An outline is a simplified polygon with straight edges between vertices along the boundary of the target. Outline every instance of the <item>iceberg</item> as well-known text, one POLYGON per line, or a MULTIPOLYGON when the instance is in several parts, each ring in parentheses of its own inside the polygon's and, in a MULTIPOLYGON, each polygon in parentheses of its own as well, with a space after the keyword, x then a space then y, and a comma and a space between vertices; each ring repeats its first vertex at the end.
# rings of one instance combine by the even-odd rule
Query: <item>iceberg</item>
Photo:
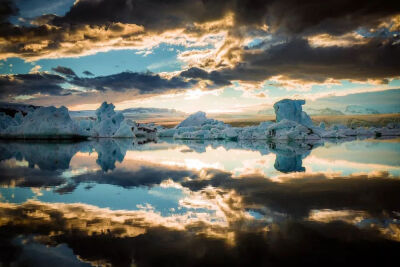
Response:
POLYGON ((67 108, 63 106, 59 108, 53 107, 39 107, 35 109, 28 110, 25 116, 20 112, 15 113, 14 117, 0 112, 0 138, 30 139, 83 139, 91 137, 100 138, 106 137, 121 138, 134 138, 138 136, 148 138, 154 139, 157 129, 154 125, 148 124, 138 124, 135 122, 124 118, 123 113, 114 111, 115 107, 112 103, 105 102, 95 111, 96 119, 72 119, 67 108))
POLYGON ((230 141, 251 140, 267 140, 274 141, 279 140, 294 141, 317 140, 325 138, 343 138, 365 136, 400 136, 400 125, 396 122, 380 128, 347 127, 343 125, 334 125, 327 127, 323 122, 318 126, 314 125, 310 117, 301 107, 305 104, 305 100, 296 100, 284 99, 273 104, 276 115, 276 122, 266 121, 256 126, 240 127, 234 127, 221 121, 209 118, 201 111, 194 113, 173 128, 167 128, 151 123, 139 123, 125 118, 122 112, 115 111, 115 106, 111 103, 103 102, 95 112, 96 118, 83 118, 77 117, 72 119, 66 107, 38 107, 34 109, 26 109, 27 113, 17 112, 12 115, 0 112, 0 138, 45 139, 101 138, 126 138, 141 139, 141 143, 154 140, 158 137, 163 138, 168 137, 185 140, 226 140, 230 141))
POLYGON ((97 109, 95 113, 97 117, 96 121, 93 128, 94 132, 94 136, 99 137, 112 137, 119 129, 121 124, 124 119, 123 113, 118 113, 114 111, 115 106, 111 103, 103 102, 101 106, 97 109))
POLYGON ((78 124, 70 118, 67 108, 63 106, 59 108, 53 107, 41 107, 28 112, 26 116, 23 116, 18 112, 13 119, 11 119, 4 115, 0 116, 2 128, 0 130, 0 137, 7 138, 38 139, 36 138, 45 139, 54 139, 77 138, 83 138, 87 137, 86 133, 82 131, 78 124), (6 124, 4 128, 2 126, 6 124))
POLYGON ((313 124, 311 118, 303 111, 301 106, 305 104, 305 100, 296 100, 284 99, 275 103, 273 107, 274 107, 275 112, 276 116, 276 122, 279 122, 285 119, 287 120, 296 122, 300 124, 308 126, 312 126, 313 124))
POLYGON ((159 137, 173 137, 174 139, 191 140, 229 140, 233 141, 240 140, 268 140, 272 141, 281 140, 292 141, 319 140, 325 138, 344 138, 360 136, 396 136, 400 135, 400 126, 396 124, 392 124, 382 128, 365 128, 361 127, 355 128, 349 128, 343 125, 334 125, 328 128, 323 121, 319 126, 314 125, 310 117, 301 107, 305 104, 305 100, 298 100, 284 99, 274 103, 274 108, 276 116, 276 122, 268 121, 260 123, 258 126, 238 127, 233 127, 221 121, 215 120, 207 117, 205 113, 200 111, 191 115, 174 128, 170 129, 159 128, 157 135, 159 137))
POLYGON ((191 115, 180 123, 177 127, 181 127, 196 126, 200 126, 206 122, 208 120, 206 116, 206 113, 201 111, 199 111, 191 115))

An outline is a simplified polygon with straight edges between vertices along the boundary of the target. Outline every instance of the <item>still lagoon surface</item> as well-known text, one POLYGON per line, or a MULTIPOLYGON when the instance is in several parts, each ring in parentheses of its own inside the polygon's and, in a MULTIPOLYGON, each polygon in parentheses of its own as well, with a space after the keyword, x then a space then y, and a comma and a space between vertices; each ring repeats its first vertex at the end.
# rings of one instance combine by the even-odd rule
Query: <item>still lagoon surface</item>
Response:
POLYGON ((100 139, 80 142, 14 141, 0 141, 0 266, 256 266, 315 265, 369 265, 384 266, 396 263, 400 246, 400 139, 357 139, 321 141, 314 143, 287 143, 207 141, 192 141, 161 139, 156 142, 140 142, 129 139, 100 139))

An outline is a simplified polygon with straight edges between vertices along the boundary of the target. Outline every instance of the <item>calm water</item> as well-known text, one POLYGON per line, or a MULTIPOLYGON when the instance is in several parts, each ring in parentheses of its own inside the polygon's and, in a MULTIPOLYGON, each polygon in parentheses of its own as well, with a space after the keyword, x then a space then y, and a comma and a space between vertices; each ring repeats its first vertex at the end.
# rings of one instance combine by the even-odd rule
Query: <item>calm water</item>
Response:
POLYGON ((76 143, 61 142, 0 142, 0 266, 79 266, 102 265, 129 266, 278 266, 296 264, 319 265, 370 265, 383 266, 396 261, 400 245, 400 139, 378 140, 374 139, 311 143, 217 142, 176 141, 167 139, 152 143, 140 144, 127 140, 103 139, 76 143))

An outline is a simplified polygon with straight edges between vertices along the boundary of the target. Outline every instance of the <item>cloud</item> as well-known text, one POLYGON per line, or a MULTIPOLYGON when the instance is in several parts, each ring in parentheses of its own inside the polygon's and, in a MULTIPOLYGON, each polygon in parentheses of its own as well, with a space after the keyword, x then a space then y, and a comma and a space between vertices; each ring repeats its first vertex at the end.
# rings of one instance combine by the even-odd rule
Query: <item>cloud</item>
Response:
POLYGON ((30 74, 20 74, 0 75, 0 99, 8 101, 14 97, 21 95, 27 95, 29 96, 37 94, 58 96, 67 94, 69 90, 65 90, 61 85, 67 81, 64 77, 57 75, 45 73, 32 73, 30 74))
POLYGON ((335 0, 325 1, 323 6, 318 0, 304 2, 293 0, 284 0, 282 1, 241 1, 240 10, 238 20, 243 23, 255 23, 259 24, 264 23, 268 25, 269 29, 273 32, 294 35, 300 34, 305 35, 320 33, 327 33, 335 35, 340 35, 355 30, 360 27, 373 27, 388 19, 400 13, 400 5, 397 3, 393 3, 383 6, 378 0, 369 1, 355 0, 357 1, 335 0))
MULTIPOLYGON (((395 2, 383 5, 378 0, 368 1, 329 1, 322 5, 316 0, 301 3, 295 0, 243 1, 232 0, 202 1, 183 0, 168 2, 157 0, 141 1, 81 0, 75 2, 68 12, 61 16, 46 14, 32 19, 31 24, 13 25, 6 20, 18 11, 11 1, 6 1, 1 15, 0 36, 1 49, 0 58, 18 57, 32 61, 44 58, 75 57, 115 49, 135 49, 147 51, 164 42, 177 45, 208 47, 204 50, 183 51, 179 58, 189 63, 188 69, 168 80, 156 75, 135 74, 126 72, 114 75, 71 79, 73 85, 96 90, 100 92, 122 92, 135 89, 141 94, 157 94, 176 89, 186 89, 203 79, 209 89, 229 85, 234 81, 255 85, 269 79, 274 79, 288 85, 299 84, 307 90, 310 84, 332 82, 342 79, 387 82, 387 79, 398 77, 399 64, 395 59, 399 53, 399 41, 394 32, 397 28, 400 11, 400 5, 395 2), (247 47, 256 38, 263 40, 260 44, 247 47)), ((83 94, 81 100, 74 99, 75 95, 68 94, 67 101, 94 101, 96 91, 83 94)))
POLYGON ((131 72, 127 71, 115 74, 103 76, 98 76, 89 78, 85 77, 78 77, 73 70, 67 67, 58 66, 52 70, 67 77, 64 77, 57 74, 40 73, 0 75, 0 85, 2 88, 0 95, 1 99, 9 101, 13 98, 22 95, 30 96, 34 98, 45 99, 51 99, 55 96, 83 97, 87 102, 89 98, 94 98, 98 97, 97 93, 101 92, 105 93, 110 92, 125 92, 132 91, 133 95, 160 94, 172 91, 188 89, 196 85, 198 81, 191 79, 185 79, 179 76, 169 78, 164 78, 159 75, 150 72, 142 73, 131 72), (80 87, 87 91, 68 89, 64 88, 66 84, 80 87))
POLYGON ((13 1, 9 0, 3 0, 1 1, 0 16, 0 23, 7 23, 7 21, 9 18, 9 17, 17 15, 19 11, 17 7, 13 1))
POLYGON ((63 74, 69 76, 76 76, 75 72, 71 69, 70 68, 61 66, 57 66, 57 67, 51 69, 54 71, 60 74, 63 74))
POLYGON ((291 34, 306 33, 321 33, 342 34, 356 29, 361 26, 375 26, 400 13, 400 5, 394 2, 383 5, 378 0, 368 1, 357 0, 351 2, 343 0, 336 1, 330 0, 323 5, 317 0, 308 1, 304 3, 295 0, 271 1, 247 1, 225 0, 214 1, 186 0, 175 1, 167 3, 157 0, 144 1, 102 0, 97 1, 81 0, 71 7, 70 11, 62 17, 54 18, 54 24, 73 23, 101 25, 107 22, 131 23, 143 26, 147 29, 158 31, 183 27, 196 23, 203 23, 220 19, 228 13, 233 13, 235 26, 259 26, 266 25, 274 32, 282 32, 291 34))
POLYGON ((244 206, 250 208, 259 207, 258 211, 262 213, 266 209, 292 217, 297 218, 307 217, 312 209, 325 209, 338 210, 347 209, 365 211, 369 213, 381 216, 386 213, 389 214, 393 211, 400 210, 399 200, 400 181, 395 178, 389 178, 388 173, 377 173, 370 176, 366 175, 338 176, 331 177, 323 173, 311 174, 306 173, 300 174, 301 178, 284 182, 275 182, 261 175, 246 175, 234 179, 230 173, 210 169, 206 176, 211 178, 206 180, 201 179, 183 182, 182 185, 196 191, 201 190, 207 186, 229 190, 233 190, 243 198, 242 202, 244 206))
MULTIPOLYGON (((247 221, 237 221, 238 225, 223 226, 200 220, 185 220, 186 216, 164 217, 151 211, 112 211, 82 204, 44 203, 36 201, 29 201, 20 205, 0 203, 0 214, 3 219, 0 225, 0 239, 3 249, 7 253, 0 254, 0 261, 8 265, 14 265, 22 255, 25 247, 40 244, 55 247, 61 244, 66 244, 73 250, 73 257, 94 265, 100 263, 118 266, 130 265, 133 261, 137 266, 290 266, 294 265, 309 266, 332 265, 336 266, 341 264, 374 266, 379 265, 390 265, 400 246, 398 242, 386 238, 377 231, 367 227, 359 228, 350 224, 336 221, 325 223, 310 221, 288 220, 268 225, 260 224, 253 220, 247 221), (25 241, 30 234, 36 237, 29 242, 16 242, 17 237, 23 237, 25 241), (212 231, 224 234, 220 236, 211 235, 212 231)), ((24 260, 27 265, 32 258, 28 258, 24 260)))
MULTIPOLYGON (((399 77, 400 69, 400 63, 396 58, 400 57, 400 45, 395 43, 393 39, 370 38, 365 44, 357 44, 350 46, 323 46, 313 47, 306 39, 294 39, 272 45, 268 49, 244 51, 241 56, 241 62, 234 67, 217 70, 218 77, 223 80, 233 81, 254 82, 261 82, 279 76, 281 80, 294 80, 298 83, 304 82, 323 83, 331 79, 338 80, 344 79, 360 81, 377 80, 384 82, 391 78, 399 77)), ((196 70, 197 77, 205 79, 209 79, 204 71, 196 70)))
POLYGON ((121 72, 122 73, 104 76, 99 76, 92 78, 74 78, 69 83, 86 88, 95 89, 99 91, 104 91, 108 90, 117 91, 138 90, 139 94, 160 93, 170 90, 177 89, 185 89, 189 88, 197 82, 191 81, 186 81, 179 77, 174 77, 170 79, 162 78, 160 75, 151 73, 121 72))
POLYGON ((67 13, 62 17, 58 17, 54 18, 53 23, 59 25, 66 23, 70 24, 75 23, 79 24, 102 25, 106 23, 123 23, 141 25, 150 30, 159 31, 184 27, 189 24, 216 20, 222 18, 229 9, 232 1, 217 1, 183 0, 167 2, 156 0, 144 1, 106 0, 94 1, 82 0, 75 3, 67 13))
MULTIPOLYGON (((76 2, 64 16, 60 16, 45 14, 32 20, 32 26, 17 26, 4 22, 0 30, 0 38, 3 42, 1 58, 16 56, 31 59, 76 56, 114 49, 127 48, 150 48, 162 42, 175 42, 188 44, 193 41, 202 42, 204 36, 229 32, 230 38, 253 38, 254 33, 296 36, 308 36, 318 34, 343 35, 362 27, 375 29, 381 25, 392 25, 400 11, 400 6, 396 3, 383 5, 378 1, 329 1, 322 5, 317 0, 309 1, 305 4, 294 0, 274 1, 251 1, 221 0, 217 1, 183 0, 168 2, 153 0, 146 1, 104 0, 93 1, 82 0, 76 2)), ((16 12, 8 0, 1 16, 3 21, 16 12)))
POLYGON ((211 81, 215 86, 224 86, 231 85, 231 81, 224 79, 220 73, 216 71, 208 72, 202 69, 195 67, 193 67, 189 69, 181 72, 179 76, 186 78, 191 78, 196 79, 207 80, 211 81))
POLYGON ((34 73, 38 73, 41 68, 41 66, 39 65, 35 65, 29 72, 30 74, 34 73))
POLYGON ((84 75, 89 76, 93 76, 95 75, 91 72, 86 70, 86 71, 83 72, 84 75))

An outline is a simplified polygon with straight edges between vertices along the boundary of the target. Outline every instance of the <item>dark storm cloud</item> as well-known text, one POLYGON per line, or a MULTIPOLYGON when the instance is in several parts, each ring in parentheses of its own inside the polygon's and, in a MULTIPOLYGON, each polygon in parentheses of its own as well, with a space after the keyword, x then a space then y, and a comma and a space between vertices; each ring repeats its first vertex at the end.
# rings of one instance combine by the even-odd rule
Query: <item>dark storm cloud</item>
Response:
MULTIPOLYGON (((374 79, 386 82, 386 78, 394 78, 400 75, 400 55, 400 44, 392 39, 373 38, 366 43, 344 47, 338 46, 316 47, 312 47, 306 39, 295 39, 271 46, 268 50, 244 52, 242 56, 242 62, 233 67, 220 70, 218 76, 221 80, 258 81, 262 81, 281 74, 284 78, 300 80, 310 82, 323 82, 330 78, 337 79, 352 79, 361 81, 365 81, 369 79, 374 79)), ((191 77, 196 78, 209 79, 204 71, 196 70, 191 77)))
POLYGON ((164 78, 157 74, 149 73, 121 72, 121 73, 105 76, 99 76, 91 78, 75 78, 69 82, 72 84, 87 88, 95 89, 99 91, 104 91, 109 90, 122 92, 133 89, 138 90, 140 94, 155 93, 160 93, 174 89, 182 89, 189 88, 197 82, 193 81, 186 81, 179 77, 174 77, 170 79, 164 78))
POLYGON ((0 99, 8 99, 11 97, 19 95, 33 95, 38 93, 48 95, 62 95, 68 92, 62 88, 62 84, 66 82, 66 79, 63 77, 58 75, 43 73, 35 73, 31 74, 26 74, 4 75, 0 75, 0 99))
POLYGON ((0 0, 0 23, 8 22, 7 21, 10 16, 14 16, 18 14, 18 9, 14 2, 10 0, 0 0))
MULTIPOLYGON (((163 31, 184 28, 186 33, 197 37, 207 34, 224 30, 229 32, 226 44, 229 51, 223 58, 230 62, 236 53, 240 54, 241 61, 235 63, 236 67, 219 71, 202 70, 196 67, 185 71, 179 76, 168 80, 152 75, 125 73, 101 77, 80 78, 73 81, 75 85, 103 91, 107 89, 121 91, 136 88, 142 93, 159 93, 169 89, 190 88, 191 84, 181 80, 181 77, 210 80, 213 84, 209 88, 228 85, 234 80, 253 81, 261 81, 276 75, 282 75, 288 78, 309 81, 322 82, 329 78, 340 79, 355 79, 359 80, 378 79, 382 80, 398 76, 400 64, 394 60, 399 56, 399 43, 386 32, 379 38, 374 38, 361 45, 355 44, 344 47, 312 47, 305 41, 305 37, 326 33, 332 35, 343 35, 363 27, 367 30, 383 25, 390 27, 390 18, 400 14, 400 3, 393 1, 383 4, 378 0, 366 1, 328 0, 322 5, 320 1, 274 0, 265 1, 259 0, 181 0, 173 1, 151 0, 147 1, 135 0, 101 0, 95 1, 85 0, 77 1, 64 16, 59 16, 46 14, 32 20, 32 25, 13 25, 6 21, 11 16, 17 14, 17 9, 12 1, 2 1, 0 12, 0 25, 1 53, 3 58, 13 57, 34 58, 54 58, 89 54, 118 47, 153 47, 155 42, 148 42, 146 38, 157 39, 163 31), (230 43, 233 39, 253 38, 253 32, 288 40, 258 53, 230 43), (215 29, 203 28, 198 24, 223 19, 228 14, 233 14, 233 24, 223 23, 215 29)), ((68 75, 74 75, 70 72, 60 69, 61 73, 68 75)), ((216 66, 228 66, 224 63, 218 62, 216 66)), ((85 76, 93 76, 85 71, 85 76)), ((161 36, 159 42, 163 41, 161 36)))
POLYGON ((181 72, 180 75, 181 76, 185 78, 191 78, 195 79, 208 80, 212 82, 214 86, 224 86, 231 85, 230 81, 223 78, 221 74, 219 72, 215 71, 208 72, 202 69, 195 67, 193 67, 189 69, 181 72))
POLYGON ((366 1, 358 0, 354 1, 340 0, 332 0, 321 2, 317 0, 306 1, 286 0, 244 0, 205 0, 184 0, 170 1, 154 0, 146 1, 134 0, 130 1, 120 0, 101 0, 97 1, 81 0, 75 4, 65 16, 54 19, 55 24, 69 23, 94 24, 103 24, 109 22, 133 23, 144 26, 149 29, 160 30, 186 26, 195 22, 204 22, 219 19, 232 11, 237 26, 244 25, 248 26, 266 24, 275 32, 282 32, 291 34, 306 33, 321 33, 342 34, 354 30, 361 26, 376 26, 386 18, 400 13, 400 5, 396 0, 383 4, 379 0, 366 1))
POLYGON ((42 73, 6 75, 0 75, 0 85, 1 89, 0 94, 1 99, 9 100, 10 97, 14 97, 20 95, 33 95, 38 93, 51 95, 86 94, 79 91, 68 89, 64 89, 62 84, 67 83, 89 89, 93 89, 97 91, 108 91, 125 92, 131 90, 137 90, 139 94, 166 93, 167 91, 176 90, 188 89, 197 84, 197 80, 186 80, 179 76, 168 79, 164 78, 157 74, 149 73, 122 72, 117 74, 87 78, 78 77, 72 69, 65 67, 58 66, 57 68, 53 68, 54 71, 67 76, 65 77, 55 74, 42 73))
POLYGON ((81 0, 74 5, 63 17, 56 17, 52 22, 57 25, 70 24, 81 24, 102 25, 106 23, 114 22, 131 23, 139 25, 143 25, 146 29, 159 31, 169 29, 186 26, 195 22, 204 22, 219 19, 230 9, 233 1, 228 1, 216 0, 212 1, 208 0, 182 0, 172 1, 152 0, 148 1, 134 0, 129 1, 123 0, 105 0, 95 1, 81 0))
POLYGON ((289 34, 304 34, 327 33, 335 35, 343 34, 364 26, 369 27, 374 27, 381 23, 383 19, 400 13, 400 5, 397 1, 387 2, 383 5, 381 1, 375 0, 370 1, 358 0, 353 1, 341 0, 329 0, 322 3, 318 0, 301 1, 293 0, 281 0, 265 1, 261 0, 257 1, 248 0, 246 1, 237 1, 237 8, 234 13, 238 15, 237 20, 239 24, 260 24, 265 23, 270 27, 273 32, 279 32, 289 34))
MULTIPOLYGON (((25 57, 46 56, 50 52, 61 50, 63 54, 80 54, 91 48, 94 42, 104 42, 111 38, 121 38, 135 40, 137 34, 128 34, 123 30, 126 24, 134 24, 143 26, 145 31, 152 33, 156 33, 175 28, 186 28, 188 32, 200 30, 193 27, 194 23, 201 23, 221 19, 228 14, 233 14, 235 28, 242 26, 249 28, 249 32, 257 26, 268 25, 270 33, 283 33, 287 35, 307 35, 319 33, 342 34, 352 31, 362 26, 375 27, 388 18, 400 14, 400 4, 394 1, 383 4, 379 1, 359 1, 334 0, 325 1, 323 5, 319 1, 315 0, 305 2, 293 0, 273 1, 247 0, 243 1, 233 0, 181 0, 173 1, 151 0, 147 1, 135 0, 102 0, 96 1, 82 0, 76 2, 64 16, 58 16, 46 14, 33 20, 34 24, 39 26, 16 26, 3 22, 0 31, 0 36, 8 41, 2 46, 2 52, 20 54, 25 57), (86 42, 78 47, 62 48, 63 43, 71 44, 77 40, 86 42), (93 33, 85 34, 90 28, 96 28, 104 34, 97 36, 93 33), (34 49, 24 44, 35 44, 34 49), (46 41, 50 42, 46 45, 42 45, 46 41), (108 35, 112 33, 113 37, 108 35)), ((1 18, 4 22, 9 16, 16 14, 16 8, 11 1, 6 1, 1 11, 1 18)), ((207 34, 208 30, 199 33, 207 34)))
POLYGON ((51 69, 54 71, 58 73, 63 74, 69 76, 76 76, 75 72, 71 69, 67 67, 59 66, 56 67, 51 69))

